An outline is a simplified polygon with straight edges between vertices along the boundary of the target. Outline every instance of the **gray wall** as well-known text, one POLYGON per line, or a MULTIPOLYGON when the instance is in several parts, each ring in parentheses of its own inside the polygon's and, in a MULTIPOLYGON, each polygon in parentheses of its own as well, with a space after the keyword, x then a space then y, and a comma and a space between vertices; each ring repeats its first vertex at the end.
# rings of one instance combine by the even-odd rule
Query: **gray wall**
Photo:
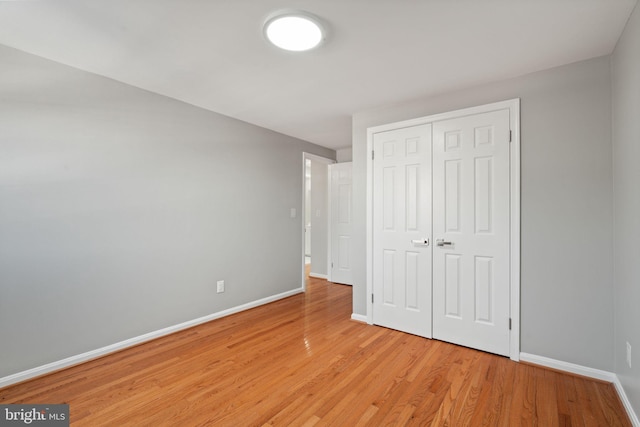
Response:
POLYGON ((0 344, 0 377, 8 375, 226 309, 300 287, 302 258, 302 151, 333 158, 335 152, 85 72, 0 46, 0 344), (215 280, 226 279, 226 293, 215 294, 215 280), (298 218, 290 219, 290 208, 297 208, 298 218))
POLYGON ((328 273, 327 265, 328 253, 328 164, 311 159, 311 266, 310 272, 315 275, 326 276, 328 273))
POLYGON ((521 351, 609 371, 613 369, 612 219, 612 170, 610 80, 609 57, 603 57, 496 83, 417 100, 356 114, 353 119, 354 209, 356 238, 354 276, 354 314, 366 314, 366 244, 365 239, 366 199, 366 131, 367 127, 519 97, 521 101, 521 351))
POLYGON ((349 147, 348 148, 344 148, 336 150, 336 161, 340 163, 345 162, 351 162, 352 160, 352 149, 353 148, 349 147))
POLYGON ((636 413, 640 415, 640 230, 640 6, 636 5, 635 9, 615 50, 612 59, 613 131, 614 175, 614 267, 615 301, 615 370, 636 413), (628 367, 626 360, 626 341, 632 345, 632 368, 628 367))

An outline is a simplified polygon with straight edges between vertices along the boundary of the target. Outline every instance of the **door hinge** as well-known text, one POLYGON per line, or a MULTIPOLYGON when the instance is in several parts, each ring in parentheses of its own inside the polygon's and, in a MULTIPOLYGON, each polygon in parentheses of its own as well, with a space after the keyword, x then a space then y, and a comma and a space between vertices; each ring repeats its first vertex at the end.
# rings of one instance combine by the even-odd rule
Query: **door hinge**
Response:
POLYGON ((374 294, 371 294, 371 302, 374 303, 374 294))
POLYGON ((509 318, 509 330, 513 329, 512 328, 512 320, 513 319, 509 318))
POLYGON ((510 129, 509 134, 509 142, 512 142, 512 132, 510 129))
POLYGON ((333 268, 334 264, 335 263, 331 262, 331 268, 333 268))
POLYGON ((374 155, 374 151, 372 151, 372 157, 371 155, 372 159, 373 161, 375 156, 374 155))

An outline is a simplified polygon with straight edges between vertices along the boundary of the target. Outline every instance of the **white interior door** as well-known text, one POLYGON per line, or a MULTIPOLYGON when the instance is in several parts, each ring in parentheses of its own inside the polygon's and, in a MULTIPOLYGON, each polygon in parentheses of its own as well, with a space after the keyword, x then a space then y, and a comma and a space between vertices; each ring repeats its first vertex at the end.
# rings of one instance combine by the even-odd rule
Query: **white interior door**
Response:
POLYGON ((433 125, 433 225, 433 334, 434 338, 503 355, 509 355, 510 334, 509 329, 510 297, 509 270, 510 248, 510 162, 510 150, 509 109, 496 111, 436 122, 433 125))
POLYGON ((373 323, 430 338, 432 332, 431 321, 431 216, 431 125, 420 125, 378 133, 373 136, 375 157, 373 161, 374 181, 373 210, 373 323))
POLYGON ((351 252, 352 244, 352 162, 338 163, 329 166, 330 186, 330 252, 329 281, 339 283, 352 285, 352 256, 351 252))

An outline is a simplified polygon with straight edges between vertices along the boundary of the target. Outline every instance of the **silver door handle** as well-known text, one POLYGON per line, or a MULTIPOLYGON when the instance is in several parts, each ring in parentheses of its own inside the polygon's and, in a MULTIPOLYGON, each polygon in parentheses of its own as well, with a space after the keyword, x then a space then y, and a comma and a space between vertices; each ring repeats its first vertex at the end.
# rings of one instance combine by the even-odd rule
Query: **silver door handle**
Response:
POLYGON ((453 244, 453 242, 448 241, 444 241, 444 239, 437 239, 436 241, 436 245, 439 247, 452 246, 453 244))
POLYGON ((429 244, 429 240, 427 239, 419 239, 415 240, 411 240, 412 244, 417 245, 428 246, 429 244))

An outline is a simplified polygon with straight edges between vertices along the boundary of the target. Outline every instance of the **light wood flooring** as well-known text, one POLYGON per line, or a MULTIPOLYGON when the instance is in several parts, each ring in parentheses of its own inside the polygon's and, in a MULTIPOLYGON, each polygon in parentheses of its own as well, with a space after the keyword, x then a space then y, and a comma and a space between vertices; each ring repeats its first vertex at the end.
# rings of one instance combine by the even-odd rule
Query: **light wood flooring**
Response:
POLYGON ((307 292, 274 303, 220 319, 43 377, 0 390, 0 403, 69 403, 73 426, 373 426, 397 425, 448 426, 631 426, 612 385, 520 363, 501 357, 350 320, 351 310, 351 288, 311 278, 307 292))

